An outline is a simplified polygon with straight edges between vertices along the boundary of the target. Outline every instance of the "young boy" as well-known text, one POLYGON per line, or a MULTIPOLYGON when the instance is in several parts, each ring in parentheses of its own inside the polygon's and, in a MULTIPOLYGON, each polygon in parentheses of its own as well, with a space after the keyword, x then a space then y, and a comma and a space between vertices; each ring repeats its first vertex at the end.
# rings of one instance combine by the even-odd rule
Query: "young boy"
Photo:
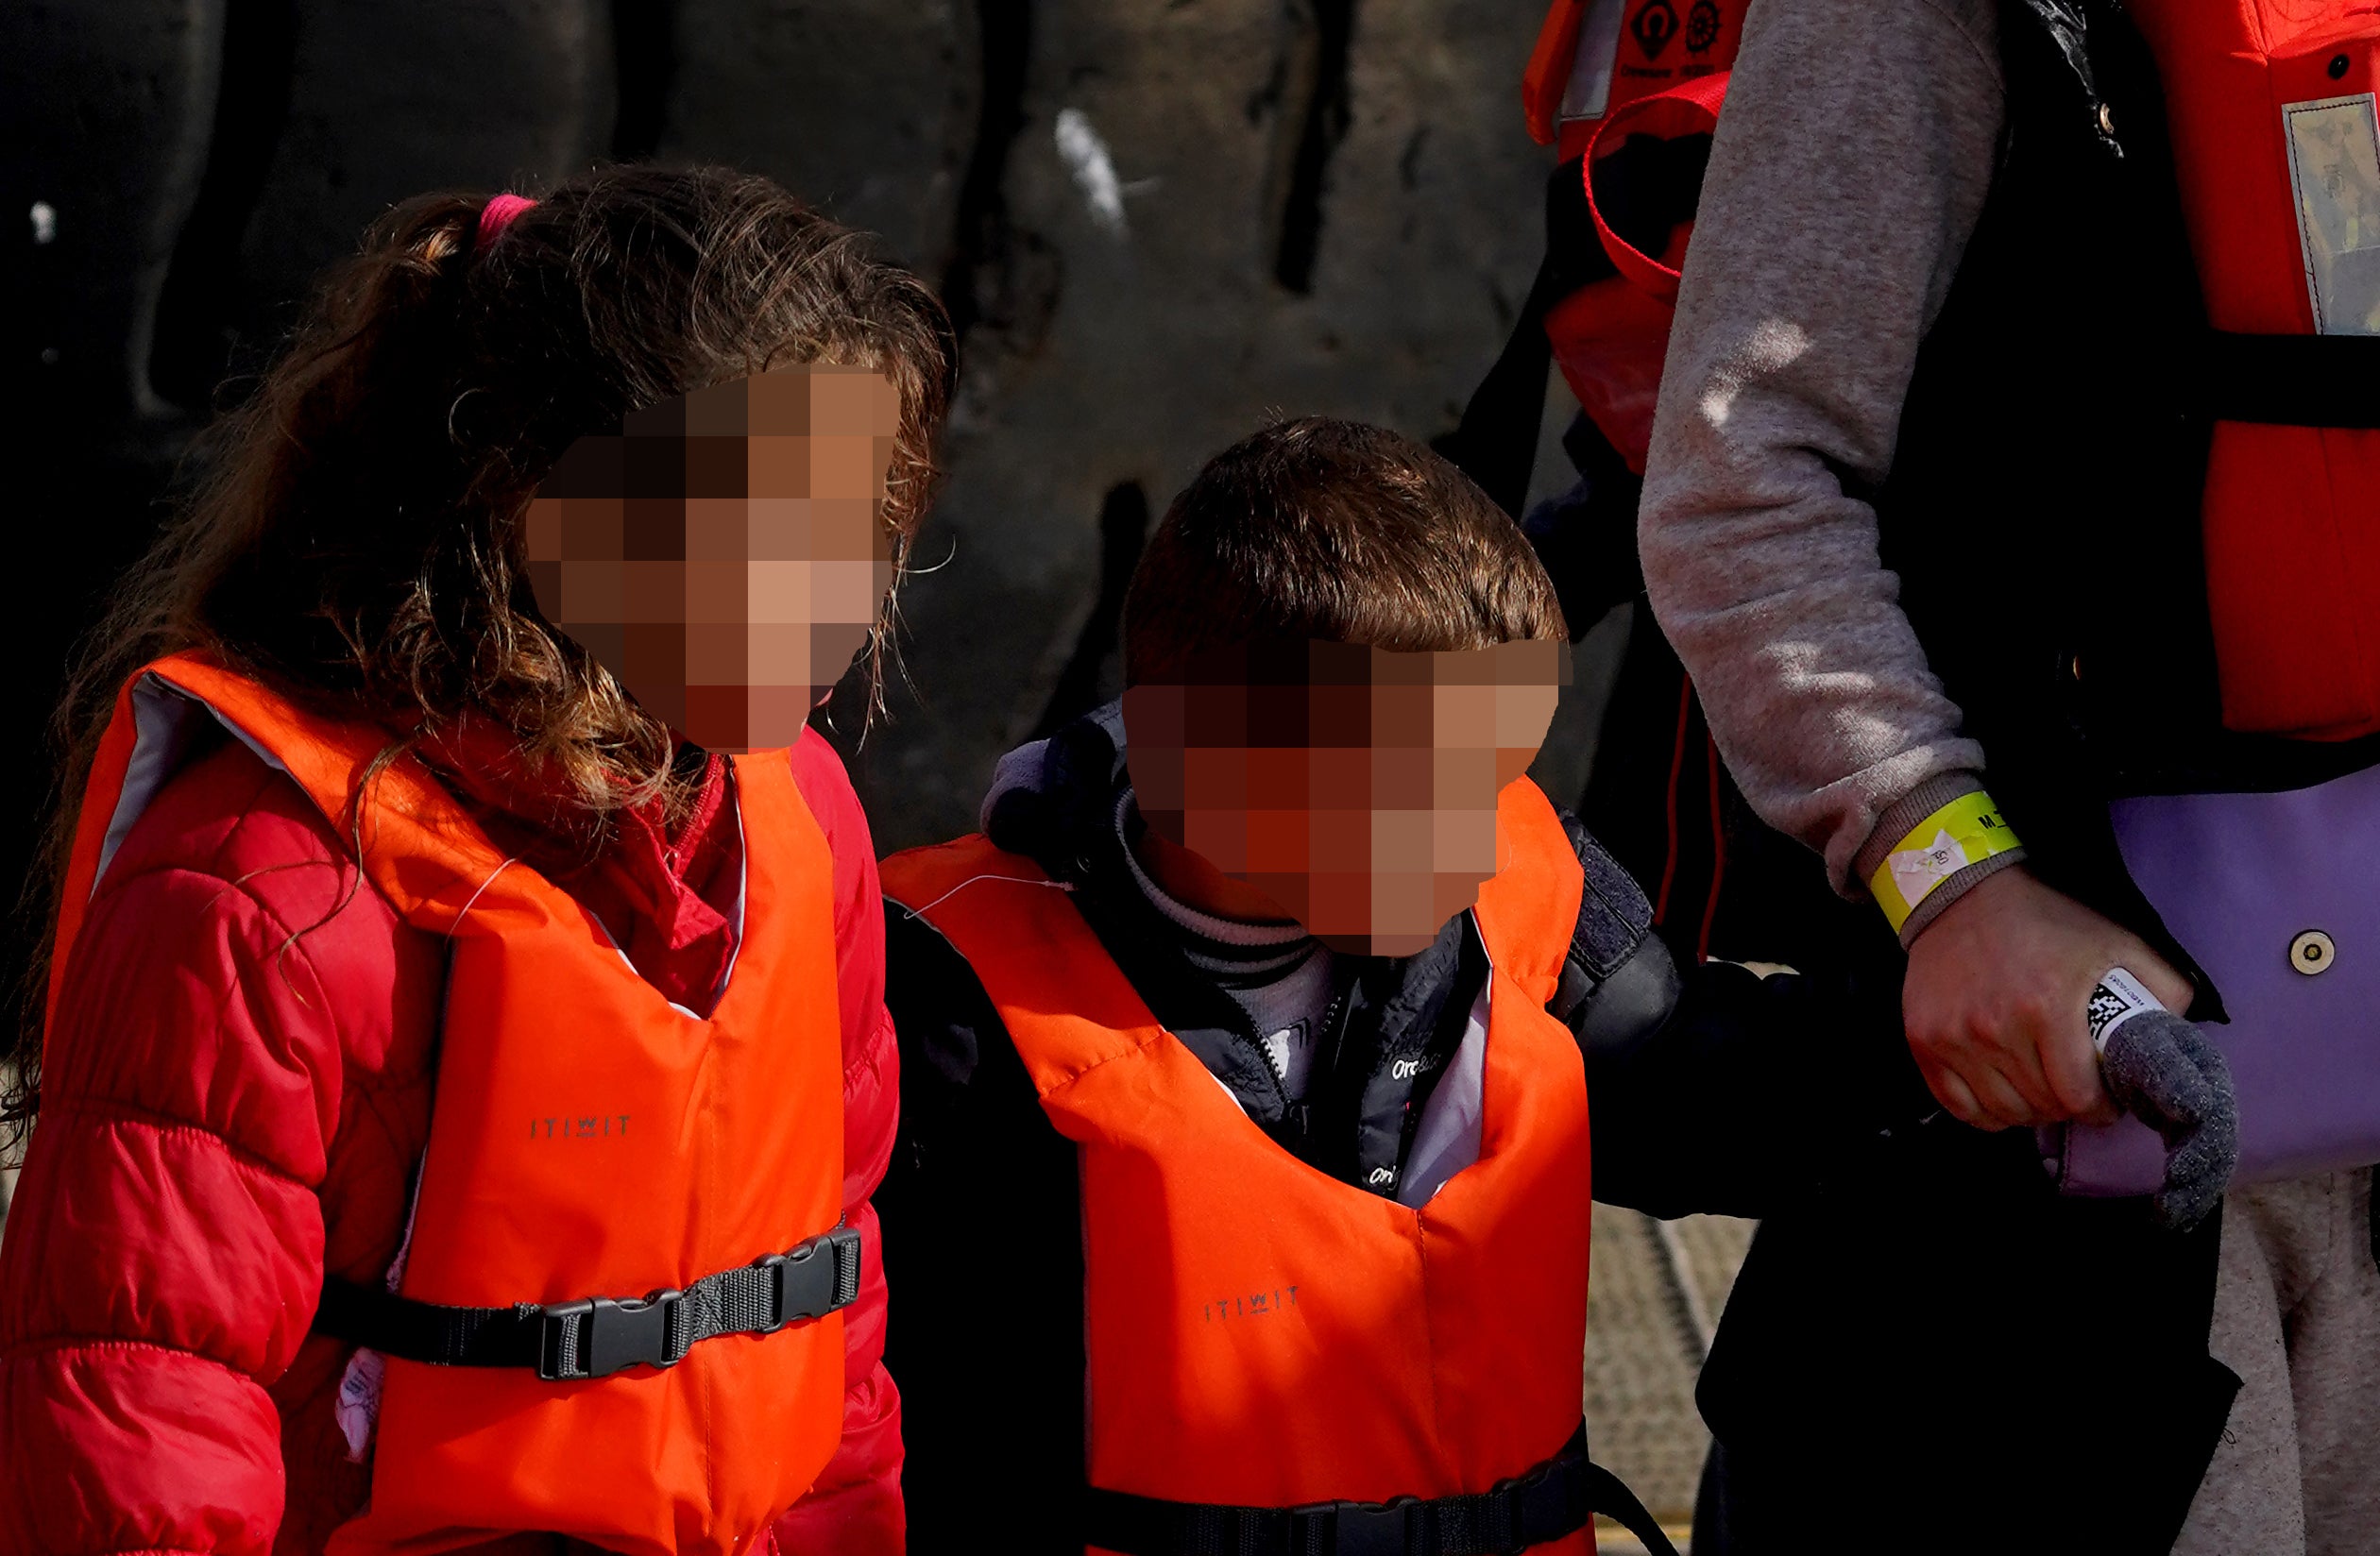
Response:
MULTIPOLYGON (((892 1363, 904 1396, 913 1548, 1099 1549, 1147 1556, 1210 1550, 1586 1551, 1591 1510, 1649 1525, 1632 1496, 1587 1461, 1581 1406, 1590 1191, 1587 1070, 1690 1072, 1699 1049, 1744 1032, 1789 1052, 1814 1002, 1798 983, 1714 965, 1680 983, 1638 886, 1522 775, 1552 714, 1567 633, 1549 580, 1516 525, 1450 464, 1392 432, 1318 418, 1270 427, 1213 460, 1155 531, 1127 600, 1123 702, 1002 761, 976 837, 887 860, 889 995, 904 1058, 904 1144, 877 1201, 902 1304, 892 1363)), ((1630 1160, 1683 1208, 1716 1209, 1682 1157, 1620 1120, 1630 1160)))

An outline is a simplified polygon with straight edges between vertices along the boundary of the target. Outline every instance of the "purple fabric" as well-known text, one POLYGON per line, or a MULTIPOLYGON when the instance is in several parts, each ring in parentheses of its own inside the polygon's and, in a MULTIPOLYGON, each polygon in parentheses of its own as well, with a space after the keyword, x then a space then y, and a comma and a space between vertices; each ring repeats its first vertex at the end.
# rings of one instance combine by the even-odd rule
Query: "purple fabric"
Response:
MULTIPOLYGON (((2112 805, 2116 832, 2129 869, 2174 934, 2213 976, 2231 1016, 2229 1023, 2206 1026, 2230 1064, 2238 1096, 2241 1158, 2235 1182, 2246 1184, 2380 1161, 2380 768, 2289 792, 2140 797, 2112 805), (2308 976, 2290 966, 2290 943, 2307 929, 2326 932, 2337 947, 2327 971, 2308 976)), ((2088 1195, 2145 1195, 2162 1183, 2163 1144, 2147 1125, 2128 1117, 2111 1126, 2043 1131, 2043 1143, 2066 1192, 2088 1195)))

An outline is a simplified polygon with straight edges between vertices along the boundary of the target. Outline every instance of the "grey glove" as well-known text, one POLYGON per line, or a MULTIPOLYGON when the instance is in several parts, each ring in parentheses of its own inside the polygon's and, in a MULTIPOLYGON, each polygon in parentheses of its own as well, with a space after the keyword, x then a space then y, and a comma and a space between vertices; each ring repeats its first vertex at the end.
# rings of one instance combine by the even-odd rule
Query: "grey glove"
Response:
POLYGON ((2228 1186, 2238 1158, 2236 1100, 2228 1066, 2218 1048, 2199 1027, 2168 1010, 2152 1007, 2131 1012, 2115 1026, 2101 1053, 2102 1076, 2116 1104, 2155 1129, 2168 1146, 2164 1186, 2150 1201, 2159 1222, 2179 1230, 2193 1226, 2214 1209, 2228 1186))

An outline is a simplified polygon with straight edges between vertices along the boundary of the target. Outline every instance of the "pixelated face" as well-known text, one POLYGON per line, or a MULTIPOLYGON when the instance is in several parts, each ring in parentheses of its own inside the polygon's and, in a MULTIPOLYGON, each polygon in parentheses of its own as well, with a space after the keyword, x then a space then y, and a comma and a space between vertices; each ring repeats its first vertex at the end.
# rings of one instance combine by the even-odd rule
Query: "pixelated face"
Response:
POLYGON ((699 745, 726 753, 788 746, 865 643, 893 581, 891 538, 881 516, 901 405, 893 383, 876 371, 803 365, 710 386, 628 414, 618 432, 584 437, 567 451, 530 504, 527 543, 532 587, 546 617, 594 655, 644 708, 699 745))
POLYGON ((1403 652, 1328 642, 1239 649, 1208 657, 1173 684, 1140 684, 1126 691, 1123 707, 1132 778, 1143 817, 1159 835, 1196 853, 1224 874, 1262 890, 1327 945, 1357 954, 1408 956, 1427 946, 1449 920, 1476 903, 1479 887, 1498 871, 1497 797, 1523 773, 1542 742, 1568 670, 1568 645, 1558 641, 1523 641, 1460 652, 1403 652))

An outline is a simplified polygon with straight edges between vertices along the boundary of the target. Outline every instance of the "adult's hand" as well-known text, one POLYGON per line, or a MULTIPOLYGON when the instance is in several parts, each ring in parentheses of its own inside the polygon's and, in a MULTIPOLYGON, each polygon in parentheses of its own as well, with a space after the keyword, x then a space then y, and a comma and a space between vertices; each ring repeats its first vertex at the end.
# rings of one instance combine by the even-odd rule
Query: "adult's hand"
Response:
POLYGON ((2000 871, 1969 889, 1922 931, 1912 945, 1903 995, 1905 1027, 1912 1051, 1933 1094, 1954 1116, 1979 1128, 1997 1129, 2067 1121, 2110 1122, 2117 1112, 2103 1084, 2085 1018, 2088 996, 2102 974, 2117 965, 2129 970, 2167 1006, 2180 1012, 2190 1004, 2192 986, 2135 935, 2039 882, 2020 866, 2000 871))

